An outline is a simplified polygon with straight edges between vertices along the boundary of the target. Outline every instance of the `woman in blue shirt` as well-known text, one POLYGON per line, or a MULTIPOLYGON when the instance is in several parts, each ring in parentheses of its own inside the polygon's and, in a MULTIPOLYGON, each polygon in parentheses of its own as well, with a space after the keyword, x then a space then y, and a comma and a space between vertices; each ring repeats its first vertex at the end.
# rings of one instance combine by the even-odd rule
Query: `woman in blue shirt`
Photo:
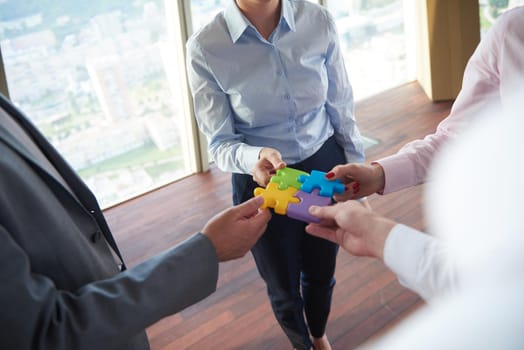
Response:
MULTIPOLYGON (((232 2, 208 24, 190 38, 187 44, 187 65, 189 81, 194 101, 195 113, 200 129, 208 138, 210 152, 220 170, 232 172, 233 200, 237 204, 253 196, 253 189, 258 186, 265 186, 278 168, 288 166, 310 172, 314 170, 329 171, 335 164, 364 161, 363 147, 354 116, 352 89, 348 80, 333 19, 324 7, 302 0, 237 0, 232 2)), ((336 244, 305 234, 305 223, 279 215, 273 215, 266 232, 252 250, 259 272, 266 283, 271 304, 278 322, 296 349, 331 349, 325 333, 335 281, 333 277, 338 248, 336 244)))

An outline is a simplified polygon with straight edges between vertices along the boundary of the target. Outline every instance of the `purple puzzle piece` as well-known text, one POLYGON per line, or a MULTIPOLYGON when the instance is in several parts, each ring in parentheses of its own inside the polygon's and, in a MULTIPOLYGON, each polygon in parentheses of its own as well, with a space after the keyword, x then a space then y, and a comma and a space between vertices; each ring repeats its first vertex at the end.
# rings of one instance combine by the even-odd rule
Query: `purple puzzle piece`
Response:
POLYGON ((317 193, 320 191, 316 189, 309 193, 303 191, 299 191, 295 193, 295 197, 300 198, 300 203, 289 203, 287 209, 287 216, 301 221, 318 223, 319 219, 309 214, 308 209, 313 205, 322 206, 326 206, 331 204, 331 198, 329 197, 321 196, 317 193))

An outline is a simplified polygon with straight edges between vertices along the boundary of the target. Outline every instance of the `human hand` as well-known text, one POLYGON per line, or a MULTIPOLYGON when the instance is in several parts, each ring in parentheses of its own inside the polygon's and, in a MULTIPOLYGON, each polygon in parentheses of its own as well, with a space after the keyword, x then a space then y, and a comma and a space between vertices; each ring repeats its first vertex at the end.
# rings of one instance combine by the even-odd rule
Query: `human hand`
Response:
POLYGON ((391 230, 396 224, 395 222, 379 215, 356 201, 347 201, 324 207, 312 206, 309 211, 309 213, 321 219, 320 224, 311 223, 306 228, 306 232, 318 237, 329 240, 338 244, 345 250, 351 254, 358 256, 369 256, 379 258, 383 260, 383 254, 385 242, 391 230))
POLYGON ((243 203, 225 210, 210 219, 201 232, 208 237, 214 246, 219 261, 222 262, 242 257, 248 252, 265 230, 268 222, 271 216, 269 210, 260 208, 264 201, 263 197, 255 197, 243 203))
POLYGON ((330 180, 340 179, 346 186, 346 191, 343 193, 334 195, 334 199, 339 202, 354 199, 358 199, 370 195, 374 193, 383 191, 385 184, 385 176, 383 168, 377 163, 370 164, 354 163, 347 163, 349 164, 335 166, 331 171, 326 174, 326 178, 330 180))
POLYGON ((278 150, 272 148, 264 147, 259 154, 259 160, 256 164, 253 170, 253 178, 260 186, 265 187, 269 182, 271 177, 275 174, 277 170, 285 167, 286 163, 282 161, 282 156, 278 150))

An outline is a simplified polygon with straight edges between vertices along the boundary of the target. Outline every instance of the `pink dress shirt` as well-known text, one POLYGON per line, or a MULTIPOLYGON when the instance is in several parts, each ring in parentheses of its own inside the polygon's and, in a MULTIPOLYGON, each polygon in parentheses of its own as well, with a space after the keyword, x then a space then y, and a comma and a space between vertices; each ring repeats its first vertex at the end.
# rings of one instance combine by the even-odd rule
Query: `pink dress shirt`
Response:
POLYGON ((475 51, 467 64, 464 74, 462 88, 456 100, 448 117, 440 123, 435 133, 427 136, 422 140, 418 140, 408 143, 396 154, 376 161, 385 169, 385 183, 384 194, 394 192, 412 186, 420 184, 425 180, 434 155, 447 140, 456 138, 460 133, 476 116, 476 111, 481 110, 489 104, 498 102, 502 104, 508 96, 524 83, 524 6, 510 10, 499 17, 475 51))
MULTIPOLYGON (((467 64, 464 75, 462 88, 447 118, 440 123, 435 133, 407 144, 396 154, 376 161, 384 168, 385 176, 384 194, 389 193, 422 183, 426 180, 434 156, 443 144, 458 137, 463 129, 482 114, 478 111, 485 110, 487 106, 496 103, 503 104, 518 87, 524 86, 524 5, 508 11, 499 17, 477 48, 467 64)), ((456 277, 454 266, 446 263, 443 252, 445 248, 441 240, 400 224, 393 228, 386 242, 384 253, 385 264, 398 275, 399 281, 405 286, 415 291, 425 299, 429 299, 436 294, 455 289, 460 283, 456 277)), ((486 146, 490 146, 488 138, 486 146)))

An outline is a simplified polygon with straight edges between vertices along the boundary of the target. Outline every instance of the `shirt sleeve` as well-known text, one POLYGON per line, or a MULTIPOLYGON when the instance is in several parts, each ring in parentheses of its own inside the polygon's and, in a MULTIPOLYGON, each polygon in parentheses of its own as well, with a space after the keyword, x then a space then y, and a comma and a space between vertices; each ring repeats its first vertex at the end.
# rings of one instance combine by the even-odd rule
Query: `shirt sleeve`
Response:
POLYGON ((343 147, 348 162, 363 162, 365 157, 362 139, 356 123, 354 112, 353 94, 352 89, 344 63, 344 59, 340 47, 336 26, 330 14, 326 12, 329 45, 325 63, 328 77, 328 86, 327 97, 325 106, 335 131, 335 137, 339 145, 343 147))
POLYGON ((384 249, 384 262, 386 266, 396 273, 401 284, 419 294, 423 299, 428 300, 436 295, 443 294, 451 290, 456 290, 458 286, 456 268, 449 258, 445 244, 442 240, 401 224, 397 224, 391 231, 386 241, 384 249))
POLYGON ((375 161, 383 167, 385 175, 385 186, 383 194, 389 193, 420 184, 426 181, 430 167, 435 155, 448 140, 457 138, 465 127, 469 125, 471 121, 478 117, 486 107, 500 102, 500 75, 499 56, 504 56, 501 51, 500 43, 502 42, 500 26, 495 25, 481 42, 466 65, 461 90, 453 105, 449 115, 438 126, 436 131, 422 139, 413 141, 405 145, 394 155, 375 161))
MULTIPOLYGON (((385 184, 383 192, 380 194, 385 194, 397 191, 420 184, 426 181, 431 164, 434 156, 443 144, 445 144, 449 137, 448 129, 439 127, 437 132, 427 136, 422 140, 416 140, 405 145, 397 154, 377 160, 376 163, 380 164, 384 170, 385 178, 385 184)), ((452 124, 456 119, 447 119, 447 124, 452 124)))
POLYGON ((187 67, 188 79, 193 98, 195 115, 201 131, 207 138, 209 146, 208 148, 213 159, 222 171, 242 173, 251 173, 258 159, 259 152, 263 147, 251 146, 243 142, 245 138, 240 134, 235 132, 233 114, 229 104, 227 96, 221 88, 212 71, 207 64, 203 50, 195 39, 189 39, 187 46, 187 67))

